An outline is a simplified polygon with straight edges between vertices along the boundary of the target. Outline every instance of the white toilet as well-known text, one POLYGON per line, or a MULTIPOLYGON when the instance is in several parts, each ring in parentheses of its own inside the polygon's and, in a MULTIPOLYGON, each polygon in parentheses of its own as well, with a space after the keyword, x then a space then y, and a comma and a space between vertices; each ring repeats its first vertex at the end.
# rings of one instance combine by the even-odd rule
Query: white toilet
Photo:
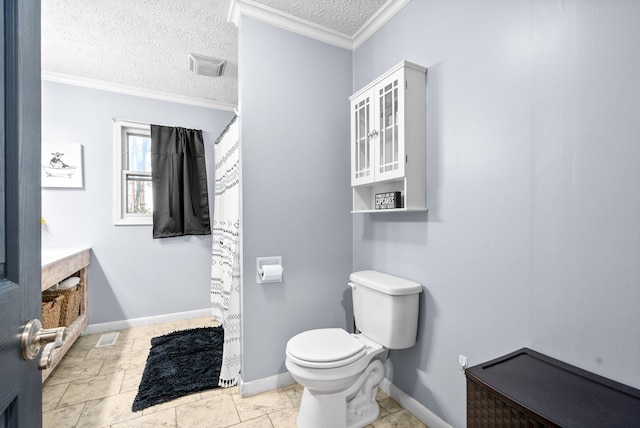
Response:
POLYGON ((404 349, 415 345, 418 323, 419 297, 422 287, 418 283, 376 271, 368 270, 352 273, 350 277, 356 326, 360 334, 351 334, 340 328, 317 329, 300 333, 289 340, 286 349, 286 366, 293 377, 304 389, 297 420, 298 428, 350 428, 363 427, 376 420, 379 414, 379 408, 375 398, 378 386, 384 377, 384 366, 389 349, 404 349))

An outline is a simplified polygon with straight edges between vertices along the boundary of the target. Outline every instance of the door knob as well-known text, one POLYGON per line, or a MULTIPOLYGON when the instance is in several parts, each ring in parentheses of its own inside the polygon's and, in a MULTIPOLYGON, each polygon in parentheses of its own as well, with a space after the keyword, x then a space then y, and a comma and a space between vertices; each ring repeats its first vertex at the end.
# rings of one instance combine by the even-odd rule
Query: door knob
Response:
POLYGON ((35 358, 44 344, 44 348, 41 354, 38 366, 41 371, 50 367, 54 349, 62 346, 66 332, 66 328, 62 327, 47 329, 43 329, 40 320, 36 319, 31 319, 25 326, 21 336, 21 343, 22 355, 25 360, 30 360, 35 358))

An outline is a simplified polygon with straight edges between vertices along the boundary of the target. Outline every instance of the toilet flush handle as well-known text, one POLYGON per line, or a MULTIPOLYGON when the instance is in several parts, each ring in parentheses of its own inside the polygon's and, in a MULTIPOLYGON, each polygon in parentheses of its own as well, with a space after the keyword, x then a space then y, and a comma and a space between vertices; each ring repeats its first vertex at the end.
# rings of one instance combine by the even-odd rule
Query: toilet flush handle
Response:
POLYGON ((356 284, 352 282, 348 282, 348 285, 353 289, 357 288, 356 287, 356 284))

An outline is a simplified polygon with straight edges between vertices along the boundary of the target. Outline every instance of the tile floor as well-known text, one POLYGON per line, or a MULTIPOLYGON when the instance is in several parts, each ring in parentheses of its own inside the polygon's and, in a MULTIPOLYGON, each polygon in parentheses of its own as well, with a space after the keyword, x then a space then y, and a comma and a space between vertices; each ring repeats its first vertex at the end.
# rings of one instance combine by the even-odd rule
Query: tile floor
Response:
MULTIPOLYGON (((150 339, 176 330, 214 325, 208 318, 202 318, 177 322, 122 330, 115 345, 99 348, 95 346, 101 334, 88 335, 79 338, 55 370, 43 385, 43 427, 69 428, 73 427, 148 428, 164 427, 197 428, 203 427, 272 428, 294 427, 303 388, 297 384, 241 399, 237 388, 217 389, 194 394, 136 412, 131 412, 131 406, 136 395, 150 346, 150 339)), ((382 392, 378 391, 377 399, 381 410, 380 418, 369 427, 377 428, 426 427, 419 420, 382 392)))

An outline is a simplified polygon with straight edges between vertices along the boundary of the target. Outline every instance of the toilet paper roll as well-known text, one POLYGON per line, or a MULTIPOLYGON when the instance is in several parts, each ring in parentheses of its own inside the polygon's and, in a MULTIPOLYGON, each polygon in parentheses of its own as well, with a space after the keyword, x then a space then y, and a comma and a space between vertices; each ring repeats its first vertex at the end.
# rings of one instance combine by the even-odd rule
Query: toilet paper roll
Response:
POLYGON ((281 265, 262 265, 261 277, 262 281, 281 281, 282 277, 283 269, 281 265))

